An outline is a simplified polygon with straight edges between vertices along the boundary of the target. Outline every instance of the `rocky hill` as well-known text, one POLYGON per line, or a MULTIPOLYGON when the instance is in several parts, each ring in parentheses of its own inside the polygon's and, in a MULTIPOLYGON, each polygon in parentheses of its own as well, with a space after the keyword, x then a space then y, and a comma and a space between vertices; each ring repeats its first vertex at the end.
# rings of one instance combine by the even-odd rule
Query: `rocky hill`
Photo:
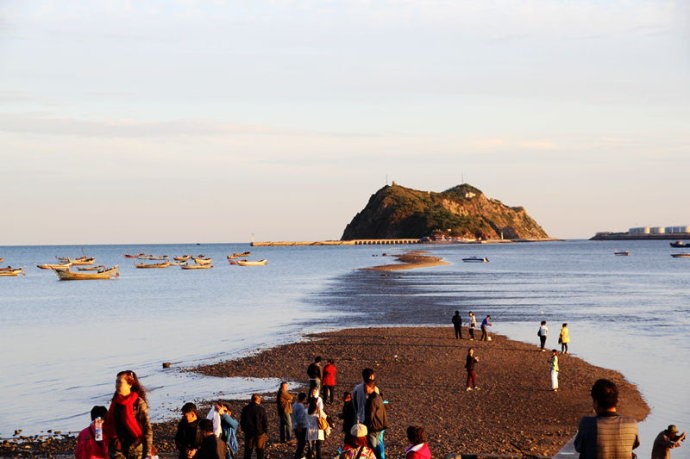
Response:
POLYGON ((389 186, 385 186, 372 195, 364 209, 355 216, 345 229, 341 240, 369 238, 401 238, 418 237, 472 239, 490 240, 496 239, 548 239, 548 235, 526 212, 523 207, 509 207, 497 200, 486 197, 481 191, 467 184, 459 185, 442 192, 421 191, 403 187, 394 183, 389 186))

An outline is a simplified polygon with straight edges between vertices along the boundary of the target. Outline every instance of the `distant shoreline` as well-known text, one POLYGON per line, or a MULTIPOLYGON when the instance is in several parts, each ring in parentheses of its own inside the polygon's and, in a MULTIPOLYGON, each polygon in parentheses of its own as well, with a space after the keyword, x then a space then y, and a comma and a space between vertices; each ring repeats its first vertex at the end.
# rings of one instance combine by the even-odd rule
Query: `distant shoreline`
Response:
POLYGON ((686 233, 682 234, 665 234, 633 235, 629 233, 598 233, 589 240, 595 241, 599 240, 603 241, 610 240, 690 240, 690 234, 686 233))

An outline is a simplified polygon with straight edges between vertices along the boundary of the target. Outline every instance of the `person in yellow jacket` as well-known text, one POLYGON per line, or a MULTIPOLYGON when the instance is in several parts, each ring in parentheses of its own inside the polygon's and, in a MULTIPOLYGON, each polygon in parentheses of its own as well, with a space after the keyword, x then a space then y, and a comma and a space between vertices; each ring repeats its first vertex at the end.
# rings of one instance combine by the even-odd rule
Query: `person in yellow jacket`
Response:
POLYGON ((569 332, 567 327, 568 323, 563 323, 560 332, 558 342, 561 346, 561 354, 568 354, 568 344, 570 341, 569 332))

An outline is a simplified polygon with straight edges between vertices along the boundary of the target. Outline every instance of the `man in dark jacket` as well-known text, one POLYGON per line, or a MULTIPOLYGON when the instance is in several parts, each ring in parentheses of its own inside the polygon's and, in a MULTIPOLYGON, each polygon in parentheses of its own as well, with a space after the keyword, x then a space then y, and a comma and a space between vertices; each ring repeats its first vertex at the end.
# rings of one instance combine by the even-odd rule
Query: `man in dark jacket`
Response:
POLYGON ((264 407, 261 406, 262 400, 261 396, 253 393, 250 403, 243 408, 241 413, 240 422, 241 427, 245 434, 244 459, 250 459, 254 448, 256 448, 256 455, 257 459, 263 459, 264 455, 264 447, 268 438, 268 425, 267 416, 264 407))
POLYGON ((199 430, 199 420, 197 416, 197 408, 194 403, 188 402, 183 405, 182 410, 183 417, 178 424, 175 439, 175 444, 179 452, 178 459, 190 459, 194 457, 202 441, 202 435, 199 430))
POLYGON ((202 443, 193 459, 226 459, 227 445, 214 434, 213 421, 209 419, 205 419, 200 421, 199 422, 199 429, 203 436, 202 443))
POLYGON ((455 313, 451 321, 452 322, 454 326, 455 338, 458 339, 462 339, 462 320, 459 311, 455 311, 455 313))
POLYGON ((322 358, 318 355, 308 367, 307 370, 307 374, 309 378, 309 393, 311 394, 313 389, 316 388, 320 392, 321 388, 322 372, 321 362, 322 358))
POLYGON ((385 406, 382 397, 377 391, 374 382, 364 386, 367 397, 365 408, 365 422, 368 432, 368 440, 375 454, 377 459, 385 459, 384 433, 387 428, 387 418, 385 406))

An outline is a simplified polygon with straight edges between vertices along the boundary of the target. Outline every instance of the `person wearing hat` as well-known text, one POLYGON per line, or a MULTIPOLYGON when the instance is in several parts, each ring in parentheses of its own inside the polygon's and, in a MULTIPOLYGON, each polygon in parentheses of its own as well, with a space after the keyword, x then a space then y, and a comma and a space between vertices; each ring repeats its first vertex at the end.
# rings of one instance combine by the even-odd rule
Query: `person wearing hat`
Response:
POLYGON ((680 447, 682 441, 684 441, 686 435, 685 432, 679 434, 678 428, 672 424, 667 429, 660 432, 656 438, 653 444, 651 456, 652 459, 670 459, 671 455, 670 449, 680 447))
POLYGON ((339 455, 339 459, 376 459, 375 453, 368 445, 367 437, 368 435, 368 428, 363 424, 357 423, 352 426, 350 431, 350 435, 347 437, 343 448, 343 452, 339 455))

